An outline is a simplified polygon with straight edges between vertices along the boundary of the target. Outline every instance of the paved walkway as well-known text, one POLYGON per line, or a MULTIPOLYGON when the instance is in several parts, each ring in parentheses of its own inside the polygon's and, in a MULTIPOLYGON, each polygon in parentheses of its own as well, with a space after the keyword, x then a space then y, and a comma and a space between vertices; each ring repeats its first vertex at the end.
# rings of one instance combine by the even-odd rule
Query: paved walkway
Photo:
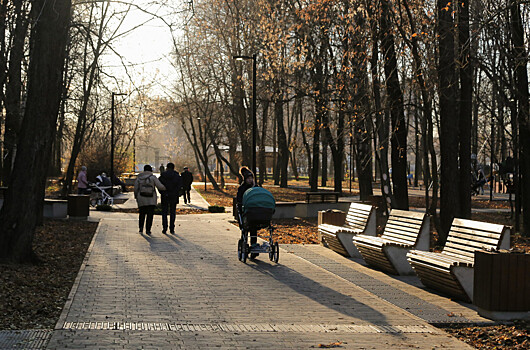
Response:
MULTIPOLYGON (((179 198, 179 203, 177 207, 178 208, 182 209, 186 208, 191 209, 200 209, 207 210, 209 205, 207 201, 192 187, 192 189, 190 192, 191 200, 191 204, 185 204, 182 197, 179 198)), ((114 205, 115 208, 122 209, 128 209, 137 208, 137 204, 134 198, 134 192, 128 192, 122 193, 114 197, 116 202, 114 205)), ((160 196, 158 193, 158 202, 160 202, 160 196)))
POLYGON ((464 306, 427 292, 403 280, 393 278, 338 255, 320 246, 282 246, 279 264, 271 263, 265 255, 244 265, 236 259, 236 245, 240 231, 229 222, 229 214, 205 214, 177 216, 177 235, 162 235, 160 219, 156 217, 152 237, 137 234, 137 214, 105 213, 49 344, 48 349, 80 348, 123 349, 206 349, 213 348, 236 349, 295 349, 318 348, 320 344, 340 343, 341 348, 358 349, 381 349, 440 348, 463 349, 469 347, 428 324, 419 312, 410 312, 384 296, 370 291, 369 285, 388 285, 390 293, 399 292, 412 303, 421 301, 439 313, 457 312, 460 319, 470 320, 477 315, 464 306), (346 275, 343 271, 353 271, 359 275, 346 275), (342 272, 336 269, 342 265, 342 272))

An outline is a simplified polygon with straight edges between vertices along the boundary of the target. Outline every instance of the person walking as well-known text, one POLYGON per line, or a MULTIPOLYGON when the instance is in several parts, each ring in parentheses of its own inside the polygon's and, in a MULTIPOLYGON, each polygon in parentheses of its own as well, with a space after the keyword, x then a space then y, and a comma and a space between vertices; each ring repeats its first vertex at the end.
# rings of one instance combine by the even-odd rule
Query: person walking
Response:
POLYGON ((78 188, 78 194, 82 195, 87 194, 88 194, 88 188, 87 171, 87 167, 85 166, 81 166, 81 169, 78 175, 77 179, 78 183, 77 182, 78 188))
POLYGON ((134 195, 138 205, 139 211, 139 232, 142 234, 145 221, 146 234, 151 236, 151 229, 153 220, 154 210, 157 203, 157 196, 155 186, 160 191, 164 191, 166 190, 165 186, 161 183, 157 177, 153 175, 152 168, 149 164, 144 166, 144 171, 138 175, 134 185, 134 195))
POLYGON ((184 203, 187 204, 191 204, 190 192, 191 190, 191 185, 193 182, 193 176, 191 172, 189 171, 187 166, 185 166, 183 171, 181 175, 183 184, 184 194, 183 193, 184 199, 184 203))
POLYGON ((162 173, 159 179, 161 183, 165 186, 166 190, 161 192, 162 216, 163 234, 167 234, 168 224, 167 215, 169 214, 170 219, 169 224, 169 229, 171 234, 175 234, 175 229, 176 207, 179 202, 179 196, 182 186, 182 179, 178 172, 174 170, 176 166, 172 163, 168 163, 166 167, 166 171, 162 173))
MULTIPOLYGON (((243 207, 243 196, 246 190, 256 186, 254 178, 254 175, 251 170, 247 167, 243 166, 240 170, 240 174, 243 180, 238 188, 236 197, 237 207, 238 212, 243 216, 242 205, 243 207)), ((256 247, 258 245, 257 240, 257 229, 253 229, 249 231, 250 239, 251 249, 256 247)), ((260 254, 252 253, 250 257, 252 259, 258 256, 260 254)))

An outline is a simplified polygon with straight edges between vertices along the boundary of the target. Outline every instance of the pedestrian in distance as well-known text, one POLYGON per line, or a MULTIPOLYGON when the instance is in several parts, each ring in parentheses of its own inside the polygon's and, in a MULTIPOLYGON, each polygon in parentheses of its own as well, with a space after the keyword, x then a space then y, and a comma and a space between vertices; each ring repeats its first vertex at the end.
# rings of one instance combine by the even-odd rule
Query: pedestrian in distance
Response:
POLYGON ((181 175, 183 184, 183 188, 184 192, 183 194, 184 198, 184 203, 187 204, 191 204, 191 196, 190 198, 191 185, 193 182, 193 176, 191 172, 189 170, 187 166, 183 168, 184 170, 181 175))
POLYGON ((101 187, 111 187, 112 185, 111 181, 107 176, 105 172, 102 172, 101 174, 96 177, 96 184, 101 187))
POLYGON ((175 228, 176 208, 179 201, 179 196, 182 189, 182 179, 178 172, 174 170, 176 166, 172 163, 168 163, 166 167, 168 169, 161 174, 159 180, 165 186, 166 190, 161 192, 162 218, 162 222, 163 228, 162 233, 166 235, 168 227, 168 219, 167 221, 168 212, 170 217, 169 224, 169 229, 171 234, 175 234, 175 228))
MULTIPOLYGON (((240 170, 240 174, 243 180, 238 188, 236 199, 238 212, 243 216, 243 212, 242 208, 243 202, 243 195, 248 189, 256 186, 254 178, 254 175, 251 170, 247 167, 243 166, 240 170)), ((250 239, 251 249, 258 245, 257 240, 257 229, 253 229, 249 231, 250 239)), ((252 254, 250 258, 255 258, 259 254, 252 254)))
POLYGON ((149 164, 144 166, 144 171, 138 175, 134 185, 134 195, 138 205, 139 211, 139 232, 142 233, 145 224, 146 234, 151 236, 151 231, 155 207, 157 203, 157 196, 155 186, 160 191, 164 191, 166 190, 165 186, 161 183, 157 177, 153 175, 152 168, 149 164))
POLYGON ((165 171, 164 165, 162 163, 159 168, 160 175, 161 174, 165 171))
POLYGON ((87 194, 89 193, 88 188, 87 171, 87 167, 85 166, 81 166, 81 169, 78 175, 77 179, 78 183, 77 182, 78 188, 78 194, 82 195, 87 194))

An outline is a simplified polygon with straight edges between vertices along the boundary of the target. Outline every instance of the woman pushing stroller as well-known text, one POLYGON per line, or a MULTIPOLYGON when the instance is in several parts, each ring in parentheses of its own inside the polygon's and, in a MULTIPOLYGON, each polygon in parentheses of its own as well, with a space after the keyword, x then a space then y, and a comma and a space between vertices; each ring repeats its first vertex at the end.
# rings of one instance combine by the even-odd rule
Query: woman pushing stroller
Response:
POLYGON ((273 238, 273 233, 274 229, 271 223, 272 216, 274 212, 275 204, 274 198, 270 192, 263 188, 256 186, 253 173, 246 167, 243 167, 239 170, 243 180, 238 190, 236 199, 239 223, 241 231, 241 237, 238 243, 238 259, 246 263, 247 254, 250 253, 250 258, 254 259, 261 253, 268 253, 271 261, 278 262, 279 251, 278 244, 273 238), (265 229, 269 232, 268 241, 261 245, 257 243, 257 232, 261 229, 265 229), (247 243, 247 239, 250 234, 250 247, 247 243))
MULTIPOLYGON (((242 209, 243 203, 243 196, 246 190, 256 186, 254 179, 254 175, 248 167, 244 166, 240 168, 240 174, 243 180, 238 189, 237 194, 237 208, 239 213, 241 214, 243 213, 242 209)), ((250 233, 250 239, 251 249, 257 245, 257 230, 253 229, 250 233)), ((260 254, 252 254, 251 257, 252 259, 260 254)))

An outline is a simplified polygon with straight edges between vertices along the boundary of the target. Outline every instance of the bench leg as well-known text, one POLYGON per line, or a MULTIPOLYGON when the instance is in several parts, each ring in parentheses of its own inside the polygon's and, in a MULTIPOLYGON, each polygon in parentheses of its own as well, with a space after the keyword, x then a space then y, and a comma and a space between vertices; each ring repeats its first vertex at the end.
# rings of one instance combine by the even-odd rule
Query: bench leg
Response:
POLYGON ((457 279, 461 286, 464 290, 471 301, 473 301, 473 295, 474 273, 474 269, 470 267, 454 266, 453 265, 452 272, 457 279))
POLYGON ((345 249, 348 253, 350 257, 358 258, 362 258, 362 256, 353 243, 353 235, 348 233, 337 233, 337 237, 341 242, 345 249))
POLYGON ((383 251, 399 275, 413 275, 415 274, 412 268, 407 259, 407 254, 410 250, 408 248, 393 246, 384 246, 383 251))

